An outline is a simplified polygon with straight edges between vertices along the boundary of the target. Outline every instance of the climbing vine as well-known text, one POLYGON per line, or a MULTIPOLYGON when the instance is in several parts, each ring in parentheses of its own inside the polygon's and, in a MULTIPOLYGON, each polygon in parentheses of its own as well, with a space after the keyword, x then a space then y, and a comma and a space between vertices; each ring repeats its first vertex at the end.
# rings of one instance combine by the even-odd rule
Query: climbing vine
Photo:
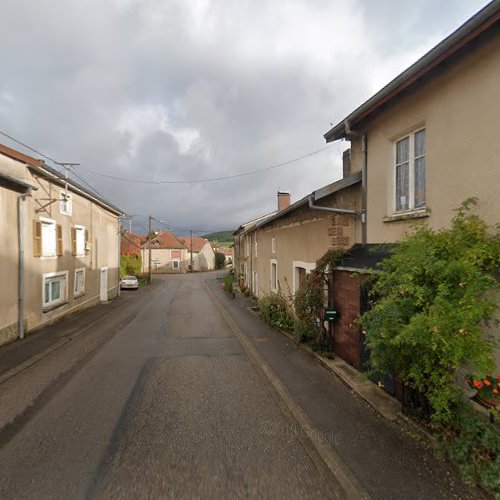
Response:
POLYGON ((323 321, 325 305, 325 290, 328 286, 328 277, 334 270, 345 254, 343 250, 329 250, 317 261, 315 267, 310 274, 305 277, 304 281, 296 292, 293 301, 296 318, 294 329, 295 335, 298 341, 312 341, 320 348, 327 347, 329 343, 323 321))

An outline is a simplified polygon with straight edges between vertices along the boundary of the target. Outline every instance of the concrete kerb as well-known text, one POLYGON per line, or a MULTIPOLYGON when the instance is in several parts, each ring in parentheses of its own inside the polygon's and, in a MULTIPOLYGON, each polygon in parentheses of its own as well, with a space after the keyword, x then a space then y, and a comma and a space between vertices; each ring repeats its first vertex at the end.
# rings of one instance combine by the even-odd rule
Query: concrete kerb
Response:
POLYGON ((89 324, 85 325, 85 327, 69 336, 62 339, 40 352, 21 363, 17 366, 9 370, 0 376, 0 386, 17 375, 29 369, 48 356, 56 352, 61 348, 79 337, 101 323, 109 317, 123 308, 131 299, 129 299, 89 324))
MULTIPOLYGON (((341 359, 330 359, 320 355, 308 346, 297 342, 295 338, 289 333, 280 329, 275 329, 285 336, 299 348, 315 359, 321 365, 336 376, 360 397, 385 418, 391 421, 395 421, 400 419, 401 411, 401 405, 397 399, 391 396, 384 390, 369 380, 363 380, 360 373, 353 367, 341 359)), ((257 317, 262 320, 259 314, 251 308, 247 309, 257 317)))
POLYGON ((288 390, 236 323, 222 303, 208 286, 204 279, 203 284, 207 293, 232 331, 240 341, 248 356, 260 371, 268 380, 287 411, 288 416, 294 420, 307 438, 306 449, 312 447, 329 470, 332 476, 342 489, 346 498, 367 499, 371 498, 366 490, 359 481, 352 471, 326 441, 322 434, 314 425, 307 414, 295 400, 288 390))

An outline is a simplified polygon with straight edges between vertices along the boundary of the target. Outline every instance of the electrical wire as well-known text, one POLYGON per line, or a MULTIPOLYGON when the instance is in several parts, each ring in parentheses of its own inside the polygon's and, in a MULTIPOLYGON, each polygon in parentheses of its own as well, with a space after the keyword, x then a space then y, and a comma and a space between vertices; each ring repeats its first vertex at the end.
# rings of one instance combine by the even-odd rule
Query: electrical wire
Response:
POLYGON ((212 178, 197 179, 191 180, 168 180, 150 181, 135 179, 130 179, 108 174, 106 174, 84 167, 85 171, 92 174, 111 179, 122 182, 137 184, 151 184, 155 185, 168 184, 192 184, 214 182, 247 176, 271 170, 288 165, 312 156, 331 148, 334 145, 329 145, 322 148, 292 159, 277 164, 262 168, 236 174, 212 178))

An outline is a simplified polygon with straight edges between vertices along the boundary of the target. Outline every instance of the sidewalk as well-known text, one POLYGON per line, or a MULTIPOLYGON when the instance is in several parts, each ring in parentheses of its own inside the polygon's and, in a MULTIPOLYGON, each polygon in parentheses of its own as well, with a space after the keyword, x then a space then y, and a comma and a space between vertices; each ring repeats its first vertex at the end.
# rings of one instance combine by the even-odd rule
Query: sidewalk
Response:
POLYGON ((65 317, 50 325, 45 326, 24 338, 0 347, 0 383, 8 372, 43 357, 44 353, 51 352, 75 338, 80 334, 97 324, 109 315, 142 293, 144 289, 137 291, 123 291, 121 296, 106 303, 102 303, 65 317))
POLYGON ((437 459, 425 444, 417 441, 397 423, 383 417, 352 391, 336 376, 322 366, 285 336, 269 327, 247 308, 255 303, 239 294, 233 300, 221 290, 220 283, 214 280, 206 280, 208 284, 241 329, 282 382, 316 427, 328 440, 329 444, 351 470, 373 498, 388 499, 414 499, 485 498, 479 490, 465 487, 460 479, 456 470, 449 464, 437 459))

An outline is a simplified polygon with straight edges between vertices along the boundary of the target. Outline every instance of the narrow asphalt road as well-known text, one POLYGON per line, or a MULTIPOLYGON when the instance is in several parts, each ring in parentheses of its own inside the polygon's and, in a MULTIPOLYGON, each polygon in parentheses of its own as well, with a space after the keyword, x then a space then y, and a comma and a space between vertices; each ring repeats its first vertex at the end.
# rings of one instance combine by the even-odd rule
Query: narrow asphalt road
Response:
MULTIPOLYGON (((57 389, 36 400, 28 417, 10 425, 8 439, 0 440, 0 498, 260 498, 340 498, 342 493, 337 483, 305 446, 303 438, 283 411, 270 385, 254 366, 203 287, 202 280, 206 275, 156 277, 160 283, 146 300, 130 301, 125 314, 132 319, 75 369, 64 376, 57 389)), ((64 363, 64 348, 53 355, 64 363)), ((25 376, 18 389, 20 395, 29 380, 25 376)), ((42 376, 34 370, 33 377, 42 376)))
MULTIPOLYGON (((396 425, 380 417, 343 384, 277 332, 269 328, 247 310, 248 301, 240 296, 234 301, 222 292, 214 274, 157 276, 153 285, 87 314, 86 332, 77 336, 75 318, 54 328, 61 346, 35 363, 17 373, 7 362, 22 359, 22 343, 0 353, 0 362, 10 369, 0 376, 0 499, 145 498, 275 498, 279 499, 352 498, 396 499, 422 499, 477 498, 483 495, 462 485, 455 471, 396 425), (89 320, 105 313, 104 319, 96 324, 89 320)), ((47 347, 49 340, 33 337, 32 343, 47 347)))

